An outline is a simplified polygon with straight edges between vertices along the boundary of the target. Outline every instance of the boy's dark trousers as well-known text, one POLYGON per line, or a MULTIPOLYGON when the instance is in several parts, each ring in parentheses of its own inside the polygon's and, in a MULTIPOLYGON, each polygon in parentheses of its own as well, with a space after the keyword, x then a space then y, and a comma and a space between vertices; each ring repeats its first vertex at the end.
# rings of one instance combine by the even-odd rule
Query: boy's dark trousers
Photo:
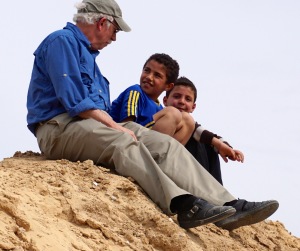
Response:
POLYGON ((223 184, 222 179, 220 162, 218 154, 211 145, 204 144, 197 141, 192 137, 191 137, 185 146, 186 148, 195 158, 220 184, 224 185, 223 184))

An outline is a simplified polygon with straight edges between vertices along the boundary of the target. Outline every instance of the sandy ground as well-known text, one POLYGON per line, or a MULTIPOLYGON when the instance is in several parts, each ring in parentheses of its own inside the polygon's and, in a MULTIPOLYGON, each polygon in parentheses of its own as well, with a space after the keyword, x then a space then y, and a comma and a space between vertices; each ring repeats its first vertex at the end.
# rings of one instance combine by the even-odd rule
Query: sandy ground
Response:
POLYGON ((281 222, 267 221, 250 226, 243 227, 230 232, 219 228, 212 224, 188 230, 181 229, 176 222, 176 216, 168 217, 152 202, 132 179, 119 176, 107 169, 93 165, 93 161, 77 162, 70 162, 66 160, 50 161, 37 153, 29 152, 23 153, 17 152, 13 157, 7 158, 0 162, 0 249, 18 251, 26 250, 35 251, 54 251, 97 250, 101 251, 134 250, 140 251, 145 250, 182 251, 203 250, 249 250, 300 251, 300 239, 291 235, 281 222))

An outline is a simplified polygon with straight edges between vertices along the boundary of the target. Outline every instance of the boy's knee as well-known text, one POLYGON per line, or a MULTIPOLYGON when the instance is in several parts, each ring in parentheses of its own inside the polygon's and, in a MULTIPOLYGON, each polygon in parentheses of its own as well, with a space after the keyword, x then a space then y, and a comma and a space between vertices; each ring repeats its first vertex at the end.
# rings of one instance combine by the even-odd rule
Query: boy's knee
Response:
POLYGON ((178 124, 182 121, 183 117, 182 118, 182 114, 177 108, 170 106, 165 108, 164 107, 165 112, 165 116, 166 116, 173 120, 178 124))
POLYGON ((190 114, 190 113, 185 112, 181 112, 182 119, 185 123, 186 124, 190 127, 193 127, 194 129, 195 125, 195 121, 191 115, 190 114))

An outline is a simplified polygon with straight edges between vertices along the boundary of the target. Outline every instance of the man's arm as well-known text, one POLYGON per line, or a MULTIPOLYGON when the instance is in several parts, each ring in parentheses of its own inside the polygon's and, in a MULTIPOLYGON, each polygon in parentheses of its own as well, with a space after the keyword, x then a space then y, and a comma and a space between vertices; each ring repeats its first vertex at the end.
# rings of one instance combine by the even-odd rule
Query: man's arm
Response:
POLYGON ((100 122, 108 127, 115 129, 122 132, 125 132, 131 135, 136 142, 137 140, 137 139, 133 131, 130 130, 124 127, 123 127, 117 123, 105 112, 101 110, 97 109, 93 110, 88 110, 81 113, 78 116, 84 119, 88 119, 91 118, 99 122, 100 122))

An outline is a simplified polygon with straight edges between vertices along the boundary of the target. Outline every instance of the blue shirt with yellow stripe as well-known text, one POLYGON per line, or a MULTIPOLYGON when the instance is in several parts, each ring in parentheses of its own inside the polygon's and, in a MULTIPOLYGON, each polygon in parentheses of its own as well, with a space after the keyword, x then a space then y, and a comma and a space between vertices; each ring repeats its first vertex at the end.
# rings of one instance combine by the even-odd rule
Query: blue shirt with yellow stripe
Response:
POLYGON ((115 122, 121 122, 127 118, 133 116, 135 117, 135 122, 144 126, 150 129, 154 124, 153 118, 153 114, 154 114, 163 109, 163 107, 158 100, 156 102, 149 98, 146 93, 144 93, 139 84, 136 84, 131 86, 121 93, 116 100, 115 99, 112 103, 110 114, 115 122))

